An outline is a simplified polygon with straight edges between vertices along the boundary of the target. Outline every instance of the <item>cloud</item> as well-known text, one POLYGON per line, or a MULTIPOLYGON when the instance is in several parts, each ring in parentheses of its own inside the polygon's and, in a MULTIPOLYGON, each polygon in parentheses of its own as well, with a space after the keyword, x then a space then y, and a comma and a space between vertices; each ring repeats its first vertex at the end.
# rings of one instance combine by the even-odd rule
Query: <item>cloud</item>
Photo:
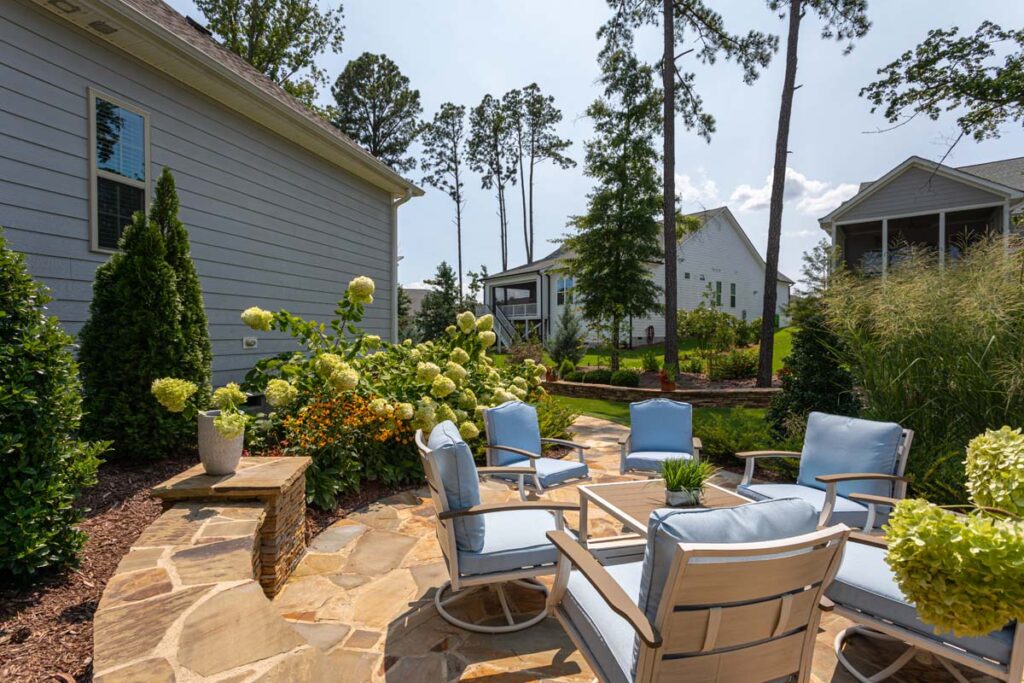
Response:
POLYGON ((426 283, 422 281, 418 281, 411 283, 402 285, 404 289, 422 289, 431 290, 436 289, 435 286, 426 283))
MULTIPOLYGON (((845 183, 834 185, 825 181, 811 179, 792 168, 787 167, 784 201, 795 205, 796 209, 807 214, 825 214, 856 193, 858 188, 857 184, 845 183)), ((730 196, 730 202, 738 202, 741 211, 755 211, 764 210, 769 207, 773 174, 769 173, 763 186, 755 187, 745 184, 738 185, 730 196)))
POLYGON ((719 201, 718 189, 715 181, 709 178, 703 168, 699 168, 697 172, 697 179, 693 178, 688 174, 675 174, 675 181, 676 194, 684 205, 689 204, 696 204, 707 208, 717 205, 719 201))

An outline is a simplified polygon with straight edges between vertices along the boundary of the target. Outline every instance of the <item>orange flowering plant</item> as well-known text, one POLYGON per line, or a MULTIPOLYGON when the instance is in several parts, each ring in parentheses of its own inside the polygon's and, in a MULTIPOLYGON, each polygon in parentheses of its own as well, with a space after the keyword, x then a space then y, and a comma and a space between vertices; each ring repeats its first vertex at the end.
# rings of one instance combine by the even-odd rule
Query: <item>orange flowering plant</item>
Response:
MULTIPOLYGON (((486 350, 496 342, 492 318, 462 311, 440 339, 413 345, 410 339, 398 344, 387 343, 359 328, 366 304, 372 302, 374 285, 367 277, 354 278, 330 322, 307 321, 284 310, 274 313, 254 307, 243 313, 243 320, 256 330, 287 332, 301 343, 302 349, 261 360, 246 377, 248 390, 263 393, 271 382, 287 382, 294 390, 294 398, 263 420, 264 432, 288 452, 312 456, 314 461, 307 477, 307 496, 314 505, 332 507, 338 493, 356 490, 362 479, 377 479, 393 485, 421 476, 413 439, 416 428, 428 431, 440 421, 452 420, 471 447, 482 445, 483 410, 513 399, 539 403, 545 394, 540 384, 547 369, 532 360, 514 368, 496 368, 486 350)), ((562 436, 568 424, 558 426, 562 436)))

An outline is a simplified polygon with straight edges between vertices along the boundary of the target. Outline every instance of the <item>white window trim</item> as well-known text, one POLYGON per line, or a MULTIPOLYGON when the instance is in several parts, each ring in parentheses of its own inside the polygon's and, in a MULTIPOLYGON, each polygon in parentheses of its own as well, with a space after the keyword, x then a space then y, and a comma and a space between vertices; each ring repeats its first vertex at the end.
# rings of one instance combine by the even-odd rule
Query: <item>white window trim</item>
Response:
POLYGON ((143 189, 143 210, 148 213, 150 203, 151 161, 151 137, 149 113, 132 104, 101 91, 87 87, 89 130, 89 195, 90 211, 89 226, 90 252, 109 254, 117 253, 116 249, 101 247, 98 242, 98 179, 103 178, 143 189), (96 153, 96 99, 101 99, 143 117, 144 127, 144 148, 145 181, 140 181, 98 168, 96 153))

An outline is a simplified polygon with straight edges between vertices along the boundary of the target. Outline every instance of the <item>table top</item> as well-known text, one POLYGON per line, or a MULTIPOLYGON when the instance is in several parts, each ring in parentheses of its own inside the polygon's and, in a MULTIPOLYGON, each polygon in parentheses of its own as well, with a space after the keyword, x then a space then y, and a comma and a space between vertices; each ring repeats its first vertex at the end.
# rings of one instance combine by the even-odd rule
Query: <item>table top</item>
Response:
MULTIPOLYGON (((665 487, 663 478, 648 480, 585 485, 579 487, 581 499, 585 498, 610 514, 638 534, 646 536, 649 516, 654 510, 669 507, 665 500, 665 487)), ((704 488, 700 508, 714 508, 735 506, 750 503, 750 499, 716 485, 708 483, 704 488)))
POLYGON ((282 492, 300 478, 311 463, 311 459, 307 457, 242 457, 234 474, 219 476, 206 474, 201 463, 152 488, 152 495, 165 500, 171 500, 230 495, 236 496, 251 494, 271 495, 282 492))

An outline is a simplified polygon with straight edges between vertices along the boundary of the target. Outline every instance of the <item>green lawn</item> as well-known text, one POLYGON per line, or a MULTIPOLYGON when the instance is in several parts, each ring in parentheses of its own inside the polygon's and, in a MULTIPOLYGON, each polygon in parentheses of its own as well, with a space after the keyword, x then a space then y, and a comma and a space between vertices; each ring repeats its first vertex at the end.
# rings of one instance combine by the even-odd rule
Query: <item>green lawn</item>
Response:
MULTIPOLYGON (((570 407, 581 414, 609 420, 624 425, 629 426, 629 403, 595 399, 555 396, 556 400, 570 407)), ((764 422, 766 409, 754 408, 705 408, 699 407, 694 409, 694 421, 698 424, 707 419, 723 421, 728 427, 738 429, 749 427, 751 423, 764 422)))
MULTIPOLYGON (((776 332, 773 353, 773 372, 777 373, 783 365, 783 360, 790 354, 792 347, 792 337, 797 328, 788 327, 776 332)), ((623 367, 642 368, 642 356, 650 349, 625 349, 620 352, 623 367)), ((580 365, 593 366, 608 366, 610 357, 605 353, 597 353, 591 350, 583 358, 580 365)), ((680 344, 680 353, 683 355, 696 349, 695 343, 691 340, 683 340, 680 344)), ((660 363, 664 361, 664 352, 663 345, 659 344, 649 348, 654 350, 660 363)), ((506 354, 491 354, 497 366, 503 366, 506 360, 506 354)), ((551 359, 545 353, 545 363, 552 364, 551 359)))

